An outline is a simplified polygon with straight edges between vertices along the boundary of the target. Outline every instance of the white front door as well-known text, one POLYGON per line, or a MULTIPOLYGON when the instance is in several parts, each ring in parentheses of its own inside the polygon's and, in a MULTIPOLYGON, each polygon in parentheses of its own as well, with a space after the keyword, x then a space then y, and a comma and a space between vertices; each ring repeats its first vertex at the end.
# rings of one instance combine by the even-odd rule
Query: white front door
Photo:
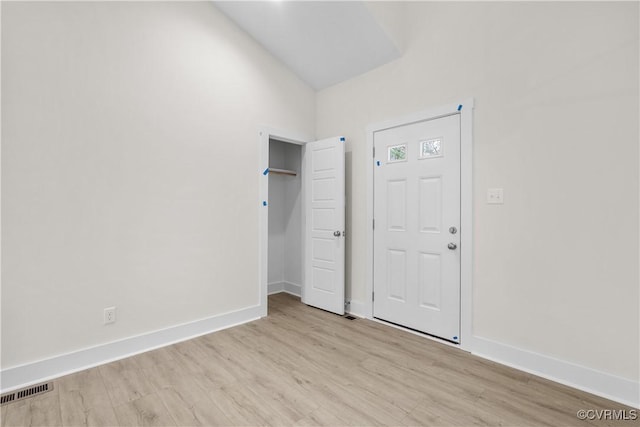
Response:
POLYGON ((302 295, 302 301, 306 304, 339 314, 344 314, 344 295, 345 291, 344 278, 345 250, 345 183, 344 160, 344 138, 336 137, 305 144, 303 151, 304 211, 305 254, 304 259, 304 283, 302 295))
POLYGON ((375 158, 374 175, 374 317, 398 324, 455 342, 460 342, 460 234, 465 231, 460 229, 460 115, 454 115, 405 125, 375 132, 374 137, 375 158))

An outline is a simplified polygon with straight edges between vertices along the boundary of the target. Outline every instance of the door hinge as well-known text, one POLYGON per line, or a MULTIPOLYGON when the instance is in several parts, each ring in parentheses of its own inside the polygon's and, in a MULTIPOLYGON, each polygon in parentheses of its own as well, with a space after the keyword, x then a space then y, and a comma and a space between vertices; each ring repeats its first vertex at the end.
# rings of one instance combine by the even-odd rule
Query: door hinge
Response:
POLYGON ((375 159, 375 146, 373 146, 373 156, 375 159))
POLYGON ((372 292, 372 301, 375 301, 375 292, 372 292))
POLYGON ((373 219, 372 226, 372 227, 375 231, 375 219, 373 219))

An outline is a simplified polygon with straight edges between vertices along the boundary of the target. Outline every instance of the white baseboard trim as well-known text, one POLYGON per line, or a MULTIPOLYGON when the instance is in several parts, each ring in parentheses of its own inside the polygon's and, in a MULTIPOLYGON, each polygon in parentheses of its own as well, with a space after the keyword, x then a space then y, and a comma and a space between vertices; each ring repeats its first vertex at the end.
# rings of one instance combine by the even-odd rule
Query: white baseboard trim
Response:
POLYGON ((301 297, 301 289, 302 289, 301 285, 285 281, 280 282, 268 283, 268 295, 270 295, 282 292, 288 293, 297 297, 301 297))
POLYGON ((274 282, 272 283, 268 283, 268 295, 279 293, 284 291, 284 282, 274 282))
POLYGON ((301 285, 290 282, 284 282, 284 292, 285 292, 298 297, 301 297, 301 293, 302 287, 301 285))
POLYGON ((362 318, 365 318, 365 305, 363 302, 355 300, 351 300, 349 306, 348 313, 354 316, 362 318))
POLYGON ((502 364, 599 396, 636 408, 640 408, 640 382, 635 381, 599 371, 541 354, 522 349, 480 337, 473 337, 472 354, 502 364))
POLYGON ((30 363, 5 369, 0 372, 0 388, 2 393, 52 379, 114 361, 210 333, 255 320, 261 317, 261 306, 254 306, 234 311, 144 334, 88 348, 30 363))

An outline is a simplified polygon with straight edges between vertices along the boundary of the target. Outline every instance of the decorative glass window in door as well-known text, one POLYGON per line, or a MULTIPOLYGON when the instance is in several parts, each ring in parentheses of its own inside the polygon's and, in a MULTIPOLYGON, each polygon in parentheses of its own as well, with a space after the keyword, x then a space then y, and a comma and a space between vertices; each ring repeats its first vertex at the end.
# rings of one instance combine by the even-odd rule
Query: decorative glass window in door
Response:
POLYGON ((399 144, 401 145, 389 146, 388 149, 388 162, 390 163, 402 161, 406 161, 407 151, 407 144, 399 144))
POLYGON ((420 151, 419 155, 420 159, 438 157, 442 156, 443 142, 443 138, 435 138, 427 140, 420 141, 420 151))

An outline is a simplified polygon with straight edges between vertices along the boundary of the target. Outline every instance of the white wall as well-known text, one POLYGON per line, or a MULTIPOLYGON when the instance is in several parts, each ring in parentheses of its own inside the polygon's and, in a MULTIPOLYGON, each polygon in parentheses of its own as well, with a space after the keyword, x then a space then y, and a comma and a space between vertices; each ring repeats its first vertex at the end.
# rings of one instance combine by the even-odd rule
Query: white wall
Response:
MULTIPOLYGON (((286 211, 286 199, 285 176, 271 173, 268 177, 269 185, 268 216, 268 284, 273 285, 284 282, 285 243, 286 221, 285 213, 286 211)), ((285 144, 271 140, 269 144, 269 167, 276 168, 284 169, 285 148, 285 144)))
POLYGON ((366 74, 319 92, 317 99, 317 136, 321 138, 336 134, 347 136, 347 228, 350 232, 347 272, 350 298, 361 303, 365 298, 366 240, 367 236, 365 167, 372 156, 364 150, 366 125, 467 98, 475 97, 474 134, 474 302, 473 325, 474 335, 638 382, 639 341, 638 244, 638 72, 638 3, 416 3, 406 4, 404 57, 366 74), (504 187, 505 205, 486 205, 486 189, 492 187, 504 187))
POLYGON ((265 125, 306 134, 314 134, 314 92, 207 2, 76 2, 2 2, 2 369, 258 304, 258 208, 258 128, 265 125), (118 321, 113 325, 102 326, 103 307, 117 306, 118 321))
POLYGON ((301 286, 302 282, 302 206, 301 193, 302 187, 301 164, 302 159, 301 152, 301 146, 292 144, 288 144, 285 154, 285 169, 292 170, 298 172, 297 176, 284 176, 286 189, 286 208, 287 210, 285 218, 286 223, 285 238, 285 264, 284 262, 285 281, 292 284, 301 286))
POLYGON ((270 167, 291 170, 298 172, 298 176, 284 175, 273 173, 269 175, 269 225, 268 284, 286 283, 301 286, 302 281, 301 198, 301 146, 277 141, 271 141, 269 153, 270 167))

